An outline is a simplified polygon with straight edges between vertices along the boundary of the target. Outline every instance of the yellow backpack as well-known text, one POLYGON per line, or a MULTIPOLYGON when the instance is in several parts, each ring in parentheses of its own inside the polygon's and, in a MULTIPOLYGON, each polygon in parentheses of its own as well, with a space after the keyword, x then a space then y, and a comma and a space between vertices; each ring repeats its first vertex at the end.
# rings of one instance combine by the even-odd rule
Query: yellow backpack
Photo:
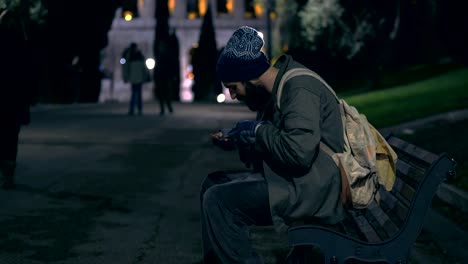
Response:
POLYGON ((395 152, 380 133, 369 123, 365 115, 359 113, 356 108, 347 104, 345 100, 338 98, 332 88, 316 73, 310 70, 303 68, 294 68, 285 73, 280 81, 277 93, 277 107, 280 108, 280 102, 282 90, 285 83, 290 79, 297 76, 304 75, 312 76, 322 82, 335 97, 339 105, 342 119, 344 134, 344 149, 343 153, 335 153, 325 144, 321 141, 320 146, 323 151, 332 157, 340 170, 342 178, 342 198, 343 202, 346 206, 351 205, 355 208, 359 209, 367 207, 374 197, 380 184, 389 192, 394 185, 395 179, 397 156, 395 152))

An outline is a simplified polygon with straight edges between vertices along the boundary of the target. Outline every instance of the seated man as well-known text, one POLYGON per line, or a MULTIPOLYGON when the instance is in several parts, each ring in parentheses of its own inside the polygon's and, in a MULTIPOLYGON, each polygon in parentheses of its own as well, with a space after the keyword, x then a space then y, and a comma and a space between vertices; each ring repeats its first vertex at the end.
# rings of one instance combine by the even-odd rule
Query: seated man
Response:
POLYGON ((255 29, 244 26, 234 31, 218 61, 217 70, 220 79, 229 90, 232 98, 243 101, 253 111, 257 111, 257 120, 239 122, 228 134, 238 143, 242 162, 253 162, 253 170, 245 172, 216 172, 208 175, 202 185, 201 195, 203 253, 204 263, 263 263, 263 259, 254 252, 249 242, 249 225, 274 225, 278 232, 285 232, 293 221, 307 219, 326 224, 335 224, 344 218, 344 211, 341 199, 341 177, 338 169, 333 160, 318 147, 321 140, 336 152, 343 152, 343 130, 340 113, 336 99, 319 80, 309 76, 296 76, 285 83, 281 98, 281 111, 275 104, 279 81, 285 72, 293 68, 306 68, 288 56, 283 54, 274 65, 270 66, 267 58, 261 50, 264 42, 255 29))

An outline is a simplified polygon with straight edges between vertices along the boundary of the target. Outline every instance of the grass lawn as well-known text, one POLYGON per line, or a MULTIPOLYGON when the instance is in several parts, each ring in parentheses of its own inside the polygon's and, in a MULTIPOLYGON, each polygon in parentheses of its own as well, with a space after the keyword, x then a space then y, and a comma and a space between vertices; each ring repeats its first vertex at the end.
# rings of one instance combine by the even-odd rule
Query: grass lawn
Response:
POLYGON ((381 128, 390 126, 415 119, 453 110, 468 108, 468 68, 463 68, 428 79, 394 87, 350 96, 343 97, 349 104, 354 106, 362 113, 366 115, 371 123, 377 128, 381 128))

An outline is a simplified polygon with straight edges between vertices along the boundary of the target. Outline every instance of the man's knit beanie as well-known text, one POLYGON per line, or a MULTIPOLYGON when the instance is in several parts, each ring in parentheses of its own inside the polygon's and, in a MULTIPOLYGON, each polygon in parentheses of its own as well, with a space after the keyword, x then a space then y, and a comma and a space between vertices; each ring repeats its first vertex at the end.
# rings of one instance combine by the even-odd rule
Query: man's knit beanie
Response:
POLYGON ((270 65, 266 56, 261 50, 264 44, 263 38, 260 36, 258 31, 248 26, 242 26, 235 31, 227 43, 217 62, 217 71, 219 79, 223 82, 231 82, 246 81, 258 78, 270 67, 270 65))

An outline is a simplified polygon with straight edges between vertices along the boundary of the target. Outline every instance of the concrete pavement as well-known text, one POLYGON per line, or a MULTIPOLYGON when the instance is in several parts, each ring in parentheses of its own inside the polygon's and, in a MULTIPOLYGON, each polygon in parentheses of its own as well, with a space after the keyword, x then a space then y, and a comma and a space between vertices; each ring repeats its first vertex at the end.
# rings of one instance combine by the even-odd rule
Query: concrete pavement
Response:
MULTIPOLYGON (((255 118, 243 105, 175 104, 175 114, 159 117, 158 104, 146 103, 143 116, 126 116, 127 104, 93 104, 64 106, 37 106, 32 113, 32 123, 21 130, 16 180, 19 185, 14 191, 0 191, 0 264, 31 264, 54 263, 61 264, 114 263, 118 264, 155 263, 192 263, 201 259, 201 247, 199 229, 199 187, 204 176, 215 170, 242 169, 236 152, 226 152, 213 147, 208 135, 216 129, 230 127, 238 120, 255 118)), ((279 263, 287 248, 285 239, 277 237, 272 228, 255 228, 252 237, 255 246, 265 257, 267 263, 279 263)), ((433 249, 427 241, 434 241, 436 229, 426 228, 412 252, 412 263, 457 263, 457 259, 433 249)), ((429 226, 440 225, 439 221, 429 226)))
POLYGON ((57 108, 49 107, 33 110, 31 125, 23 128, 20 137, 17 174, 18 189, 10 192, 0 191, 0 263, 64 263, 189 263, 199 260, 201 251, 199 233, 198 190, 203 177, 213 169, 239 166, 236 153, 227 153, 212 147, 208 135, 215 129, 232 126, 233 121, 254 116, 237 105, 214 107, 210 105, 176 105, 174 116, 159 117, 156 104, 146 104, 144 116, 127 116, 126 104, 111 104, 57 108))

